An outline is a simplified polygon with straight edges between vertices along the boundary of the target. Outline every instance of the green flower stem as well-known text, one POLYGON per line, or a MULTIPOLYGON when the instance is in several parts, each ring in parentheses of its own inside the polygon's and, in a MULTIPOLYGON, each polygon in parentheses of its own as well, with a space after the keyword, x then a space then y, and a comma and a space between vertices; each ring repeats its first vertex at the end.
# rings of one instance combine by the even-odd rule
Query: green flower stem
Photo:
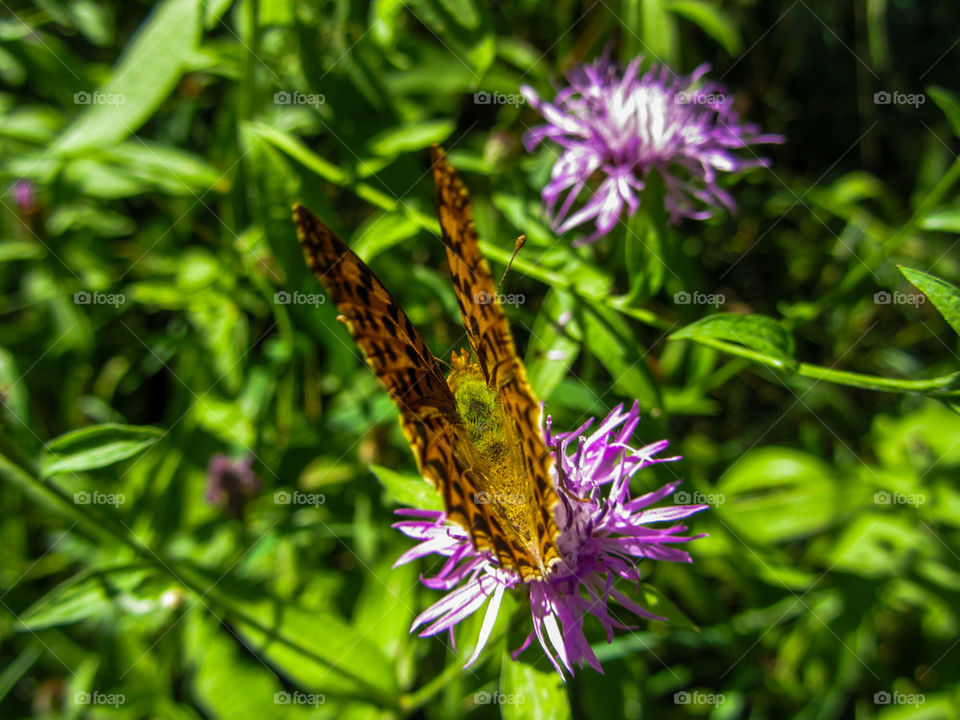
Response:
POLYGON ((935 378, 920 380, 908 380, 891 378, 835 369, 808 363, 800 363, 793 366, 787 366, 781 361, 738 345, 710 338, 697 338, 694 342, 760 364, 788 375, 793 375, 847 386, 884 392, 903 392, 945 397, 960 397, 960 372, 935 378))
POLYGON ((906 380, 887 378, 854 372, 838 370, 801 362, 797 369, 797 375, 818 380, 825 380, 838 384, 879 391, 892 392, 906 392, 945 396, 960 396, 960 389, 955 389, 960 383, 960 373, 923 380, 906 380))

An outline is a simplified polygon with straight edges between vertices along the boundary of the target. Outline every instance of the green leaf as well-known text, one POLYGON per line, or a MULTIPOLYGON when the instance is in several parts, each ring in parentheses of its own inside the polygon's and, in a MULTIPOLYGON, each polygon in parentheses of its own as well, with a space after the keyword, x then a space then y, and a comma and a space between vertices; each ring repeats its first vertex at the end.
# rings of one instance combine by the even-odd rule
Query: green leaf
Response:
POLYGON ((371 465, 370 469, 381 483, 389 496, 399 505, 420 509, 443 510, 443 503, 442 499, 435 489, 422 477, 398 473, 390 469, 377 465, 371 465))
POLYGON ((925 230, 954 233, 960 234, 960 210, 955 210, 949 209, 927 215, 920 221, 920 227, 925 230))
POLYGON ((365 635, 365 631, 352 628, 341 616, 328 611, 307 609, 288 603, 270 602, 244 607, 250 619, 236 619, 236 628, 246 639, 251 651, 261 655, 307 691, 318 692, 333 691, 368 693, 373 700, 385 701, 397 694, 397 678, 393 665, 382 651, 365 635))
POLYGON ((640 605, 655 614, 666 618, 666 622, 672 626, 699 630, 698 626, 689 619, 684 612, 656 587, 648 583, 643 583, 637 596, 633 597, 640 605))
POLYGON ((101 424, 66 433, 46 444, 46 450, 40 462, 41 474, 45 478, 58 473, 70 473, 105 467, 129 458, 144 451, 164 435, 163 431, 156 427, 112 424, 101 424))
MULTIPOLYGON (((641 32, 644 48, 659 62, 672 64, 678 47, 676 22, 667 11, 665 0, 640 0, 641 5, 642 28, 641 32)), ((636 32, 629 28, 628 32, 636 32)))
POLYGON ((906 278, 926 295, 951 327, 960 335, 960 289, 945 281, 932 275, 913 269, 902 266, 898 266, 906 278))
POLYGON ((689 339, 751 360, 785 369, 795 368, 794 353, 794 342, 791 334, 774 319, 760 315, 744 315, 729 313, 715 313, 688 325, 670 336, 670 340, 689 339), (729 343, 738 343, 742 348, 729 343))
POLYGON ((383 131, 370 140, 369 147, 374 154, 382 156, 392 156, 424 149, 428 147, 433 143, 439 143, 445 141, 455 129, 455 123, 451 120, 438 120, 406 124, 383 131))
MULTIPOLYGON (((269 718, 279 720, 309 719, 311 710, 315 710, 314 698, 304 697, 299 705, 300 713, 295 713, 299 706, 278 703, 278 693, 288 693, 289 687, 278 678, 275 670, 250 652, 235 635, 233 631, 225 631, 217 618, 205 613, 195 612, 187 614, 183 622, 184 652, 190 658, 191 672, 191 700, 202 709, 205 717, 214 717, 220 720, 246 720, 250 718, 269 718)), ((196 715, 162 714, 154 710, 154 715, 180 720, 196 715)), ((304 688, 295 688, 306 695, 313 694, 304 688)))
POLYGON ((887 0, 866 0, 866 27, 871 66, 877 71, 886 70, 889 65, 889 41, 887 29, 887 0))
POLYGON ((960 137, 960 101, 954 93, 941 86, 930 86, 927 90, 927 92, 944 113, 948 120, 956 136, 960 137))
POLYGON ((17 365, 15 356, 4 347, 0 347, 0 385, 4 390, 3 404, 0 410, 0 417, 4 417, 4 422, 10 422, 11 427, 15 428, 19 425, 29 428, 30 418, 29 393, 26 384, 18 381, 23 377, 17 365), (12 416, 8 420, 7 415, 12 416))
POLYGON ((545 297, 532 327, 524 363, 532 386, 538 397, 546 401, 563 379, 569 375, 569 371, 579 354, 581 333, 573 315, 575 304, 573 295, 557 290, 550 290, 545 297))
POLYGON ((115 612, 119 607, 134 611, 139 607, 141 613, 157 611, 157 602, 143 604, 131 594, 151 573, 148 568, 127 566, 90 573, 81 573, 60 584, 36 602, 21 615, 20 622, 23 627, 32 631, 77 622, 92 617, 100 617, 115 612))
POLYGON ((644 358, 646 352, 629 337, 629 328, 617 314, 608 308, 593 304, 582 309, 581 321, 584 337, 584 345, 610 373, 614 389, 621 395, 639 400, 646 411, 662 408, 662 400, 658 386, 644 358))
POLYGON ((411 642, 416 643, 417 637, 409 633, 417 611, 415 602, 398 602, 397 598, 416 597, 420 582, 416 563, 409 563, 393 568, 394 556, 385 553, 369 568, 364 580, 364 585, 358 596, 352 615, 352 625, 376 643, 389 658, 396 660, 411 642))
POLYGON ((361 259, 368 263, 374 257, 398 243, 416 234, 420 229, 419 225, 403 214, 392 212, 386 212, 373 215, 354 232, 348 243, 361 259))
POLYGON ((667 2, 666 6, 668 10, 693 22, 722 45, 730 55, 738 55, 742 49, 742 39, 737 25, 730 16, 721 9, 713 4, 702 0, 673 0, 667 2))
POLYGON ((130 174, 152 183, 170 194, 193 195, 201 191, 213 189, 219 192, 224 192, 229 189, 229 184, 221 172, 212 166, 202 157, 178 148, 138 140, 123 143, 104 153, 105 160, 112 163, 122 164, 130 174))
POLYGON ((748 452, 721 479, 716 487, 716 511, 737 535, 762 543, 776 543, 815 534, 837 521, 838 491, 830 467, 815 457, 787 447, 766 447, 748 452))
POLYGON ((409 11, 435 35, 452 56, 449 63, 466 65, 477 81, 483 76, 493 63, 496 53, 496 37, 484 4, 469 0, 409 0, 406 4, 409 11))
POLYGON ((510 658, 509 653, 505 652, 502 660, 501 679, 501 691, 495 699, 490 693, 480 691, 474 695, 474 699, 478 704, 493 701, 498 702, 503 720, 522 720, 528 718, 537 718, 541 720, 568 720, 572 715, 564 683, 559 675, 548 663, 544 662, 536 666, 524 661, 514 661, 510 658))
POLYGON ((630 282, 630 289, 625 301, 634 304, 639 304, 656 294, 662 286, 665 275, 664 244, 666 239, 666 225, 667 219, 664 203, 665 186, 659 173, 654 172, 648 176, 646 186, 642 192, 641 209, 625 222, 625 263, 630 282))
POLYGON ((96 91, 92 88, 78 92, 75 102, 85 110, 53 145, 52 152, 61 155, 69 155, 116 144, 135 132, 153 115, 176 85, 199 43, 202 6, 201 0, 166 0, 155 8, 125 51, 106 84, 96 91))
POLYGON ((833 544, 826 560, 832 568, 871 578, 895 575, 908 570, 911 566, 915 567, 917 558, 927 553, 931 538, 904 515, 886 515, 880 512, 873 512, 856 517, 833 544))
POLYGON ((536 205, 527 203, 523 198, 505 192, 494 192, 491 199, 492 203, 505 217, 513 226, 519 234, 525 235, 530 243, 549 247, 556 244, 556 236, 534 215, 536 205))

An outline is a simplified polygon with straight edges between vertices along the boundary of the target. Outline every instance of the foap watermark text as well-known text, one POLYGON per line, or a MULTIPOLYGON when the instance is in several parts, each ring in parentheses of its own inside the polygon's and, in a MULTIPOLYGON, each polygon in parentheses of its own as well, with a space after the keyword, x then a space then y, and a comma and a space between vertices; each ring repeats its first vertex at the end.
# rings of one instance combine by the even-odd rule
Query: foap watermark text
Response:
POLYGON ((74 503, 78 505, 108 505, 118 507, 125 503, 125 495, 121 493, 105 493, 97 491, 92 492, 84 491, 79 491, 74 494, 74 503))
POLYGON ((704 305, 717 307, 724 304, 726 300, 725 295, 721 293, 704 293, 697 291, 692 292, 684 291, 677 291, 673 297, 674 303, 678 305, 704 305))
POLYGON ((125 703, 125 695, 121 693, 105 693, 98 691, 80 692, 74 694, 74 703, 78 705, 109 705, 117 708, 125 703))
POLYGON ((918 507, 926 502, 926 496, 922 494, 903 493, 899 492, 879 491, 874 494, 874 503, 878 505, 909 505, 914 507, 918 507))
POLYGON ((325 95, 316 93, 308 93, 281 91, 274 93, 274 103, 278 105, 309 105, 316 108, 325 103, 325 95))
POLYGON ((697 691, 689 691, 683 690, 675 693, 673 697, 674 703, 680 705, 722 705, 725 701, 725 695, 718 693, 709 693, 697 691))
POLYGON ((481 691, 474 694, 474 705, 481 705, 493 704, 504 705, 519 705, 525 703, 525 695, 521 693, 502 693, 498 691, 491 692, 481 691))
POLYGON ((873 700, 876 705, 906 705, 917 707, 925 703, 925 695, 918 693, 908 693, 879 691, 874 694, 873 700))
POLYGON ((485 291, 481 291, 474 294, 474 300, 475 304, 488 305, 492 304, 518 306, 524 304, 526 300, 525 295, 519 294, 490 293, 485 291))
POLYGON ((285 291, 277 291, 274 296, 274 303, 284 305, 310 305, 314 307, 318 307, 326 303, 326 296, 320 293, 303 293, 296 290, 292 293, 285 291))
POLYGON ((317 707, 325 703, 325 696, 322 694, 304 693, 296 691, 292 692, 283 691, 279 691, 274 694, 274 703, 280 705, 307 705, 317 707))
POLYGON ((923 93, 905 93, 897 91, 891 92, 882 90, 875 93, 873 98, 875 105, 910 105, 918 107, 926 102, 926 95, 923 93))
POLYGON ((724 504, 725 500, 725 495, 717 493, 709 493, 705 494, 698 491, 689 492, 687 491, 680 491, 673 494, 674 503, 681 505, 697 505, 704 504, 712 506, 718 506, 724 504))
POLYGON ((887 305, 891 304, 900 305, 910 305, 916 307, 926 302, 926 296, 922 293, 914 293, 890 292, 882 290, 874 293, 874 303, 880 305, 887 305))
POLYGON ((292 492, 285 490, 281 490, 274 493, 274 503, 282 505, 303 505, 318 506, 325 503, 325 495, 321 493, 305 493, 296 490, 292 492))
POLYGON ((508 94, 495 92, 478 91, 473 97, 474 103, 478 105, 519 105, 525 103, 525 99, 521 93, 508 94))
POLYGON ((126 302, 126 298, 124 294, 120 293, 107 293, 99 292, 79 291, 73 294, 73 302, 78 305, 110 305, 118 307, 126 302))
POLYGON ((89 92, 87 91, 80 91, 74 94, 74 103, 80 105, 110 105, 117 107, 125 103, 125 95, 121 93, 102 93, 98 91, 89 92))

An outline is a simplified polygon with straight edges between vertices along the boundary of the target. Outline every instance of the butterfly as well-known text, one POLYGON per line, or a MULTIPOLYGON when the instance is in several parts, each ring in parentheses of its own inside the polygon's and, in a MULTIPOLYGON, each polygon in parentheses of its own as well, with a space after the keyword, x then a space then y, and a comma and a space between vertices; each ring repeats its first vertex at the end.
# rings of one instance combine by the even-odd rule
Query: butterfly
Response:
POLYGON ((468 192, 441 147, 433 145, 431 156, 439 219, 453 286, 471 351, 452 352, 450 376, 444 377, 441 365, 396 300, 367 265, 315 215, 299 203, 293 207, 294 221, 307 265, 327 289, 367 363, 388 392, 400 415, 400 422, 422 475, 437 489, 443 500, 447 519, 464 528, 477 551, 489 552, 501 566, 516 573, 524 582, 545 578, 560 561, 557 545, 558 530, 554 514, 559 497, 551 479, 552 452, 546 447, 540 429, 541 408, 529 383, 504 312, 496 302, 497 295, 489 265, 480 250, 468 192))

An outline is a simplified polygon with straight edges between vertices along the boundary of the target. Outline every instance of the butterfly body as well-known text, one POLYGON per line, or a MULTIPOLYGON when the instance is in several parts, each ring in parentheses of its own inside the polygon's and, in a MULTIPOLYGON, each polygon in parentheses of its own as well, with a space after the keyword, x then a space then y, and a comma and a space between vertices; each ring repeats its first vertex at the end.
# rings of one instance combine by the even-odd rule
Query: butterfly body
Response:
POLYGON ((441 149, 434 147, 433 162, 439 217, 458 304, 472 351, 452 355, 452 373, 445 379, 438 362, 402 309, 372 271, 332 231, 302 205, 294 206, 294 218, 307 264, 328 289, 366 361, 387 390, 400 413, 401 424, 422 474, 442 495, 448 520, 465 528, 477 550, 490 552, 503 566, 527 582, 545 577, 560 560, 556 542, 559 533, 553 513, 559 500, 550 473, 553 457, 545 445, 539 427, 541 408, 530 387, 503 310, 489 299, 496 296, 490 268, 480 252, 467 191, 441 149))
POLYGON ((505 409, 496 390, 488 385, 477 363, 467 359, 465 353, 459 358, 454 355, 454 370, 448 378, 448 383, 454 395, 460 420, 460 432, 455 447, 455 452, 469 471, 476 488, 473 500, 490 506, 499 519, 521 539, 533 555, 537 556, 537 545, 530 540, 535 536, 536 499, 530 489, 530 484, 524 468, 520 434, 513 420, 505 409))

